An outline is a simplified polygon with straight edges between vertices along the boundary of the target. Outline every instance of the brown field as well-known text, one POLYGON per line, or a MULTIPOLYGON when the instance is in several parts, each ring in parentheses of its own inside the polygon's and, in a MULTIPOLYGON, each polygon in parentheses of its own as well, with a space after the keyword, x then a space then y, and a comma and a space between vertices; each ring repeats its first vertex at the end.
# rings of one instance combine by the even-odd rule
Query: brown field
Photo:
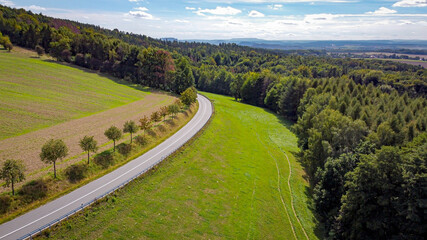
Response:
MULTIPOLYGON (((421 66, 425 68, 427 68, 427 61, 413 61, 401 59, 395 59, 394 61, 394 59, 391 61, 401 62, 399 63, 404 63, 417 66, 421 66)), ((389 60, 391 59, 386 59, 389 60)))
POLYGON ((150 94, 151 89, 132 84, 110 76, 68 64, 62 64, 44 58, 40 59, 30 55, 31 51, 19 48, 9 53, 0 50, 0 140, 21 135, 72 120, 84 117, 131 103, 142 99, 150 94))
POLYGON ((397 53, 381 52, 363 52, 359 53, 352 53, 354 54, 361 55, 365 54, 370 55, 381 55, 390 56, 394 54, 397 56, 407 56, 412 58, 416 57, 423 58, 427 58, 427 55, 417 54, 401 54, 397 53))
MULTIPOLYGON (((176 98, 163 93, 154 93, 147 95, 144 99, 119 107, 115 108, 93 115, 82 118, 69 121, 50 127, 42 129, 22 135, 5 139, 0 141, 0 159, 8 159, 10 158, 22 160, 26 166, 27 181, 46 174, 51 169, 51 165, 44 164, 39 157, 41 147, 49 138, 63 139, 69 149, 69 153, 68 157, 57 163, 57 168, 62 169, 71 164, 77 162, 86 157, 82 152, 79 146, 79 139, 86 135, 94 136, 97 141, 100 148, 98 152, 112 147, 113 143, 109 141, 104 135, 104 131, 113 124, 121 129, 125 121, 132 120, 137 121, 144 115, 157 110, 162 106, 168 105, 173 102, 176 98)), ((129 141, 129 136, 125 136, 120 142, 125 141, 129 141)), ((9 190, 2 188, 0 191, 9 190)))

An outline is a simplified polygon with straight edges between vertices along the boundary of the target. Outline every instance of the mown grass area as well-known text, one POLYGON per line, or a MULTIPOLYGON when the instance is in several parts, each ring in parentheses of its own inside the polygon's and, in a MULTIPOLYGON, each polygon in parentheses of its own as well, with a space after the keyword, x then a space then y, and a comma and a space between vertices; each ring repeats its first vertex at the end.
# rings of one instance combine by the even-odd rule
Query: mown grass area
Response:
POLYGON ((147 89, 138 89, 134 86, 121 83, 116 79, 87 71, 82 68, 78 68, 56 63, 46 58, 41 59, 25 54, 18 48, 10 53, 4 50, 0 50, 0 140, 50 126, 73 119, 84 117, 98 112, 123 105, 143 98, 150 93, 147 89))
POLYGON ((260 108, 236 102, 229 97, 206 93, 214 102, 215 114, 210 124, 201 135, 176 154, 163 162, 154 170, 133 182, 118 192, 44 234, 57 239, 225 239, 306 239, 304 230, 310 239, 316 239, 315 228, 316 221, 309 207, 309 200, 306 193, 308 185, 303 177, 304 172, 292 154, 298 151, 296 136, 289 131, 289 123, 270 112, 260 108), (292 174, 291 185, 295 214, 292 208, 290 190, 288 186, 289 167, 286 154, 289 158, 292 174))

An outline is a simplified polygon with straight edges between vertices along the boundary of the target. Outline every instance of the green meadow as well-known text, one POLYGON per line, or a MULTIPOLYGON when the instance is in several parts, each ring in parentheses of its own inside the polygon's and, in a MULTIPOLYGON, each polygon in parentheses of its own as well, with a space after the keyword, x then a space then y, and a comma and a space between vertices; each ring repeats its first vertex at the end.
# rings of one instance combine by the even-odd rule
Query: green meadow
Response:
POLYGON ((122 84, 115 79, 90 72, 81 68, 73 67, 47 60, 12 52, 0 51, 0 140, 50 126, 73 119, 79 118, 142 99, 149 94, 147 89, 138 90, 134 86, 122 84))
POLYGON ((276 115, 264 109, 240 103, 229 97, 206 93, 214 102, 215 113, 210 123, 199 136, 180 151, 167 159, 152 171, 139 178, 119 191, 44 234, 56 239, 222 239, 318 239, 315 233, 316 221, 310 209, 310 202, 307 193, 308 185, 304 178, 304 171, 293 155, 298 151, 297 138, 289 131, 290 124, 276 115))

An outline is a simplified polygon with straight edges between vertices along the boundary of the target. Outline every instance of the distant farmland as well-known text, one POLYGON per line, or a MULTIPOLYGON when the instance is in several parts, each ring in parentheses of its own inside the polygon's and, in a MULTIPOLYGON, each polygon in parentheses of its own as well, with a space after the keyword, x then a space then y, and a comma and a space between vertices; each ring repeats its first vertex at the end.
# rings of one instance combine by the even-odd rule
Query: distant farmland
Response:
POLYGON ((149 94, 148 90, 142 91, 133 88, 116 82, 112 79, 77 68, 26 56, 21 54, 8 53, 0 50, 0 140, 19 135, 50 126, 73 119, 79 118, 112 108, 127 104, 144 98, 149 94))
POLYGON ((427 61, 413 60, 397 59, 384 59, 387 60, 394 61, 402 63, 404 63, 417 66, 421 66, 425 68, 427 68, 427 61))

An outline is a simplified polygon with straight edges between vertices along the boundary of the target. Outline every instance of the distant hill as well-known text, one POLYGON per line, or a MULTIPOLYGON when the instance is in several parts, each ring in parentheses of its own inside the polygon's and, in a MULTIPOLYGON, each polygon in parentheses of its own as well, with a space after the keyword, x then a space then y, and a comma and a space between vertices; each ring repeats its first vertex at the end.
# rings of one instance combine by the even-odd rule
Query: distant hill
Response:
POLYGON ((222 40, 182 40, 180 41, 209 43, 213 44, 230 43, 257 48, 291 50, 309 49, 316 50, 326 50, 330 51, 339 50, 352 50, 359 51, 374 50, 389 49, 393 50, 402 49, 414 49, 427 50, 427 41, 423 40, 324 40, 320 41, 314 40, 266 40, 254 38, 232 38, 234 39, 222 40))
POLYGON ((173 42, 174 41, 178 41, 178 39, 176 38, 169 37, 167 38, 162 38, 159 40, 165 41, 169 41, 173 42))

